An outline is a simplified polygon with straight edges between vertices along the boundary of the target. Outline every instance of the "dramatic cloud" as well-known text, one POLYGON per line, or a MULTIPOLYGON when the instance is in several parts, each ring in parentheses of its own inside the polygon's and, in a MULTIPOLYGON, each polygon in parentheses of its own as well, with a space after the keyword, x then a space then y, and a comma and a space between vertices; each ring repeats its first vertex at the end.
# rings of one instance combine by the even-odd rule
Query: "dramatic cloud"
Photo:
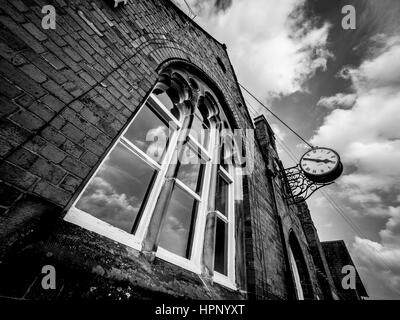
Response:
POLYGON ((400 298, 400 247, 385 243, 381 244, 367 239, 363 239, 356 237, 352 250, 352 254, 357 258, 363 269, 366 274, 377 279, 380 279, 382 286, 384 286, 384 291, 388 296, 400 298))
POLYGON ((112 185, 100 177, 95 177, 77 204, 78 208, 95 216, 100 219, 124 230, 130 232, 135 218, 140 208, 131 205, 136 203, 135 199, 129 199, 125 193, 120 194, 116 192, 112 185))
MULTIPOLYGON (((264 98, 282 94, 289 94, 299 90, 307 90, 303 86, 305 80, 315 74, 316 70, 326 68, 327 60, 332 57, 331 53, 326 49, 329 27, 328 23, 318 27, 311 21, 305 19, 303 7, 305 0, 268 1, 262 0, 240 0, 226 1, 204 0, 187 0, 195 13, 199 15, 195 20, 219 40, 227 44, 228 50, 241 82, 248 86, 260 96, 264 98)), ((185 9, 184 1, 174 1, 179 4, 185 9)))
POLYGON ((357 97, 355 94, 345 94, 339 93, 334 96, 330 97, 323 97, 318 101, 317 105, 325 107, 329 109, 344 108, 349 108, 353 107, 356 101, 357 97))
MULTIPOLYGON (((362 63, 359 68, 345 67, 340 75, 347 78, 352 82, 355 100, 352 107, 348 105, 346 110, 337 109, 332 111, 325 119, 324 123, 318 130, 312 140, 315 145, 328 145, 338 150, 342 157, 345 167, 351 168, 339 182, 339 197, 357 205, 361 215, 379 217, 388 219, 384 230, 380 232, 381 243, 365 239, 357 238, 353 248, 353 252, 355 256, 369 274, 377 278, 382 275, 387 292, 400 294, 400 207, 394 207, 389 204, 395 202, 400 190, 400 111, 400 41, 398 37, 386 39, 386 44, 372 51, 373 55, 362 63), (386 197, 384 202, 381 197, 386 197)), ((333 97, 320 99, 320 105, 333 105, 339 100, 343 101, 347 95, 337 95, 333 97)))

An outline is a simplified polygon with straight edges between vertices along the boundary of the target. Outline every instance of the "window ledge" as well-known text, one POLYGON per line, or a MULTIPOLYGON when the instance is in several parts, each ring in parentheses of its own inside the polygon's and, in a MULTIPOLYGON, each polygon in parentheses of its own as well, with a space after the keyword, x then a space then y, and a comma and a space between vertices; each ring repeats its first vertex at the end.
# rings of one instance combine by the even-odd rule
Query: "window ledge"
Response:
POLYGON ((115 241, 130 247, 139 251, 141 251, 141 243, 137 240, 135 236, 111 225, 83 211, 76 208, 71 208, 70 210, 64 218, 65 221, 72 223, 90 231, 94 232, 115 241))
POLYGON ((213 278, 214 282, 227 288, 231 290, 237 291, 238 289, 234 282, 226 276, 214 271, 214 276, 213 278))
POLYGON ((156 253, 156 257, 178 266, 187 270, 193 272, 197 274, 201 274, 201 270, 199 266, 197 266, 194 262, 182 257, 175 254, 167 250, 160 247, 159 246, 156 253))

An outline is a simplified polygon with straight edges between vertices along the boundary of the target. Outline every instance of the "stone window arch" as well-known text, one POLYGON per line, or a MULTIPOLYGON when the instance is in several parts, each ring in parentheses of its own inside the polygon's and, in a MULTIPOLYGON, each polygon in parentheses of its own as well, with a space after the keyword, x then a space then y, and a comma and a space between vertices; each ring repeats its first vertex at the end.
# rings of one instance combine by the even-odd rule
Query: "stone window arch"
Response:
POLYGON ((206 79, 185 67, 170 65, 160 72, 159 79, 145 102, 137 111, 93 175, 65 217, 66 220, 141 251, 145 254, 162 259, 197 273, 208 270, 215 281, 235 289, 234 260, 235 253, 234 234, 234 182, 233 167, 219 165, 222 144, 221 133, 230 132, 232 128, 219 100, 206 79), (214 217, 213 229, 206 228, 209 217, 214 217), (204 255, 205 245, 213 254, 204 255), (222 208, 223 201, 227 208, 222 208))

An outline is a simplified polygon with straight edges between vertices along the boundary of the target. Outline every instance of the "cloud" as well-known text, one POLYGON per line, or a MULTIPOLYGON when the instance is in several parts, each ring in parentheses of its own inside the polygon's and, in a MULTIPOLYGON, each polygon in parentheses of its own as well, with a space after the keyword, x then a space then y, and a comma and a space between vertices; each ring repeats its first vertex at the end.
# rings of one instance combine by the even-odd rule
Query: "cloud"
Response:
POLYGON ((89 213, 100 219, 124 230, 130 233, 135 218, 140 208, 131 204, 138 203, 133 199, 129 199, 125 193, 120 194, 116 192, 112 185, 97 175, 92 181, 76 205, 79 209, 89 213))
POLYGON ((352 248, 352 254, 360 264, 366 275, 379 279, 383 288, 380 290, 387 298, 394 297, 400 298, 400 247, 388 246, 366 239, 356 238, 352 248))
POLYGON ((325 107, 329 109, 344 108, 349 108, 353 107, 356 101, 357 97, 355 94, 345 94, 339 93, 334 96, 330 97, 321 97, 317 104, 319 106, 325 107))
MULTIPOLYGON (((318 69, 326 70, 327 62, 332 56, 327 47, 327 41, 330 25, 326 24, 317 27, 314 22, 305 18, 304 0, 269 1, 261 0, 235 0, 231 1, 199 0, 187 0, 198 16, 195 20, 220 41, 226 43, 231 58, 241 82, 250 88, 259 96, 266 98, 278 95, 286 95, 294 92, 308 90, 302 86, 306 80, 313 76, 318 69)), ((183 1, 176 1, 184 9, 183 1)))
POLYGON ((356 238, 353 248, 354 255, 371 277, 382 279, 385 290, 387 296, 400 295, 400 207, 392 207, 382 199, 396 198, 400 191, 400 132, 399 128, 400 118, 400 44, 399 37, 386 38, 386 43, 370 51, 374 54, 368 57, 358 68, 352 67, 344 67, 339 75, 351 81, 354 100, 347 105, 343 101, 350 101, 348 94, 338 94, 333 97, 320 99, 319 104, 329 107, 333 107, 346 105, 346 109, 335 109, 327 115, 322 126, 317 130, 311 142, 316 145, 325 145, 333 147, 340 153, 345 168, 352 168, 338 182, 339 194, 343 202, 357 204, 358 214, 366 216, 371 216, 388 219, 385 228, 379 232, 381 241, 377 242, 366 239, 356 238))
POLYGON ((284 141, 284 140, 287 135, 279 126, 273 123, 272 125, 271 123, 271 127, 274 133, 277 138, 278 139, 282 141, 284 141))
MULTIPOLYGON (((341 155, 344 163, 349 166, 354 166, 358 169, 343 178, 345 182, 367 192, 374 190, 390 191, 400 188, 400 132, 399 128, 400 118, 399 106, 400 102, 400 43, 396 42, 383 48, 380 54, 366 61, 357 69, 349 69, 348 73, 353 85, 354 93, 357 97, 353 107, 346 110, 335 109, 325 118, 324 123, 318 130, 311 141, 316 145, 328 145, 337 149, 341 155)), ((393 43, 393 39, 388 42, 393 43)))

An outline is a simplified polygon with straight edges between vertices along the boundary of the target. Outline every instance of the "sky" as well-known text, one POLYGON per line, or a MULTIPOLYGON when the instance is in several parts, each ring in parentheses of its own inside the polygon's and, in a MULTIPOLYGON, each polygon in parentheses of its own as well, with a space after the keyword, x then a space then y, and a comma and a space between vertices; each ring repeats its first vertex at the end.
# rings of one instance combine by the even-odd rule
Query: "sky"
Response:
MULTIPOLYGON (((304 138, 314 145, 333 148, 340 154, 345 170, 335 184, 315 193, 307 202, 322 241, 344 239, 371 299, 400 299, 400 18, 400 0, 280 0, 186 0, 196 15, 195 21, 219 41, 226 44, 239 81, 249 89, 304 138), (356 11, 356 29, 343 30, 342 21, 345 16, 341 9, 346 5, 353 5, 356 11)), ((272 125, 277 136, 279 153, 286 167, 293 166, 307 149, 303 143, 280 124, 244 92, 252 116, 264 113, 272 125)), ((173 0, 186 12, 188 8, 183 0, 173 0)))

